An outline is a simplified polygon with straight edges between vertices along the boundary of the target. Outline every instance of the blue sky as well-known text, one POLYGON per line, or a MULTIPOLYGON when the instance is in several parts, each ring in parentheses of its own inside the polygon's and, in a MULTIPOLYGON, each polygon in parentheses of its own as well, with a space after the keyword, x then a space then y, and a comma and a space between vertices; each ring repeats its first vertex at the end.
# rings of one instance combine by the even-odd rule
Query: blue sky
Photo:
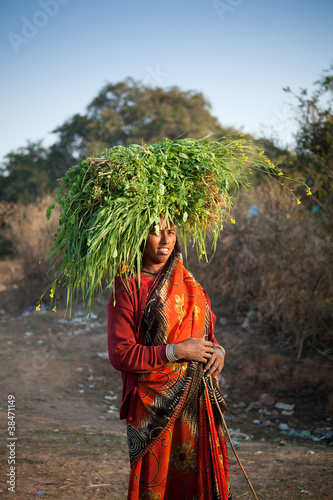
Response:
POLYGON ((32 140, 44 139, 45 146, 50 144, 57 138, 50 132, 75 113, 84 112, 85 108, 107 82, 116 83, 129 76, 154 86, 170 87, 175 84, 184 90, 194 89, 202 92, 212 105, 212 112, 224 126, 232 125, 254 134, 272 136, 272 128, 281 141, 291 144, 294 127, 292 112, 288 104, 293 102, 292 97, 282 91, 283 87, 289 86, 296 91, 303 86, 311 89, 313 83, 330 64, 333 59, 333 2, 329 0, 165 0, 155 1, 109 0, 2 0, 0 6, 1 106, 0 157, 32 140))

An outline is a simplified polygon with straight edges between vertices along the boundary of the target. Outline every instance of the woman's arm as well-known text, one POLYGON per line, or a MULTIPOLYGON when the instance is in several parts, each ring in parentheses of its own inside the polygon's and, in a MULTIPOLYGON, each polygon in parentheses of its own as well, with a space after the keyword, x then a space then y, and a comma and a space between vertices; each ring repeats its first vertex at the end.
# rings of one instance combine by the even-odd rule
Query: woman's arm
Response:
POLYGON ((224 366, 225 353, 225 349, 219 345, 214 335, 215 324, 216 322, 216 318, 215 314, 211 310, 211 305, 210 300, 206 291, 204 290, 206 300, 209 307, 210 321, 208 338, 213 344, 213 351, 212 355, 209 359, 205 365, 204 370, 208 375, 214 376, 219 374, 222 370, 224 366))
POLYGON ((125 371, 140 373, 145 373, 161 367, 168 362, 165 352, 165 345, 153 346, 145 346, 138 343, 139 328, 137 322, 139 314, 134 308, 139 306, 139 302, 133 294, 129 294, 124 287, 116 296, 116 305, 112 296, 110 299, 108 307, 108 349, 110 362, 115 369, 125 371))
MULTIPOLYGON (((140 373, 146 373, 165 365, 168 361, 166 354, 166 345, 152 346, 147 346, 143 345, 138 342, 139 329, 138 325, 141 320, 137 319, 139 315, 137 310, 139 306, 138 295, 136 291, 130 294, 120 283, 116 297, 116 304, 111 296, 108 308, 108 346, 109 358, 112 366, 118 370, 140 373)), ((215 322, 215 315, 211 312, 209 299, 206 293, 206 298, 208 302, 211 316, 210 321, 209 336, 208 340, 191 338, 183 342, 174 345, 174 353, 176 357, 180 359, 200 361, 205 363, 209 360, 206 366, 210 367, 209 361, 215 361, 218 349, 213 348, 213 344, 218 345, 213 333, 215 322)), ((222 367, 220 359, 219 367, 221 372, 222 367)))

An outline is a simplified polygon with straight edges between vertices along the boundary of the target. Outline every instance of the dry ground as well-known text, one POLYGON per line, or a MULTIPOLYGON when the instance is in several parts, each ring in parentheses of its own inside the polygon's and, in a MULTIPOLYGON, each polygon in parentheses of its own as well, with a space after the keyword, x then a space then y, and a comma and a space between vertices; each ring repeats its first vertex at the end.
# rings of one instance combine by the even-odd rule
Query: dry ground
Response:
MULTIPOLYGON (((103 356, 106 350, 106 318, 98 310, 90 325, 79 309, 72 321, 64 320, 64 311, 34 313, 23 316, 14 306, 16 288, 0 292, 0 368, 1 386, 0 413, 1 435, 1 462, 0 493, 4 498, 31 499, 35 498, 76 499, 100 499, 121 500, 126 498, 129 466, 125 425, 118 418, 121 389, 120 376, 103 356), (7 395, 15 395, 16 429, 16 493, 9 492, 7 480, 8 466, 7 395)), ((333 499, 333 465, 332 448, 325 441, 301 440, 282 434, 277 425, 285 422, 291 428, 314 430, 329 429, 331 422, 325 406, 327 401, 320 391, 313 389, 298 391, 296 385, 304 366, 283 368, 285 378, 291 373, 289 392, 284 389, 276 359, 269 351, 269 346, 257 346, 256 350, 266 359, 266 365, 256 365, 256 356, 250 354, 254 340, 254 335, 229 323, 217 326, 217 336, 230 353, 224 373, 223 388, 229 407, 226 419, 240 445, 238 452, 260 499, 333 499), (283 416, 279 410, 257 403, 261 392, 268 392, 280 401, 297 403, 294 415, 283 416)), ((230 450, 232 491, 236 500, 253 498, 230 450)))

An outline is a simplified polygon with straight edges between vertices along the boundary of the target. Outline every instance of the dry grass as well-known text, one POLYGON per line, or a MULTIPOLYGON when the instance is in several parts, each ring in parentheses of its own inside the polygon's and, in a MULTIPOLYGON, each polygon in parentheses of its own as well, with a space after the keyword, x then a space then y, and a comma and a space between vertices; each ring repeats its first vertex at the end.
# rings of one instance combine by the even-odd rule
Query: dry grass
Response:
POLYGON ((321 221, 314 217, 301 205, 297 205, 288 192, 271 183, 256 189, 253 193, 244 193, 235 213, 236 225, 229 224, 225 229, 213 261, 210 265, 198 268, 192 255, 190 259, 191 267, 198 273, 203 273, 206 282, 211 283, 207 288, 215 298, 216 305, 225 310, 248 313, 249 317, 257 319, 267 332, 275 333, 287 339, 299 359, 306 348, 321 352, 327 358, 333 360, 332 335, 333 277, 332 268, 333 254, 332 237, 321 221), (251 205, 259 207, 261 213, 252 217, 247 216, 251 205))
POLYGON ((23 272, 23 282, 27 284, 32 288, 35 284, 42 289, 48 270, 49 264, 47 259, 43 259, 42 257, 52 245, 55 232, 57 231, 59 214, 56 208, 53 212, 50 222, 46 218, 46 210, 52 201, 50 196, 45 197, 33 203, 27 205, 17 204, 16 205, 3 202, 0 205, 0 212, 4 226, 4 236, 11 241, 14 255, 18 259, 22 266, 23 272))

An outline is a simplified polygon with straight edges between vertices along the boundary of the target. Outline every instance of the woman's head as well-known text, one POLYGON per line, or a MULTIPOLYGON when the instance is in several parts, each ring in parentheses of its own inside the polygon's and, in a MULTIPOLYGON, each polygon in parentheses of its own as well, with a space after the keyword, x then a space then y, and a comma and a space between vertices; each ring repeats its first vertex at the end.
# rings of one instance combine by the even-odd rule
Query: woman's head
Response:
POLYGON ((180 250, 178 241, 177 240, 176 230, 173 224, 161 218, 159 225, 159 231, 157 232, 154 226, 150 231, 143 253, 143 267, 150 267, 152 266, 157 269, 165 264, 175 248, 177 252, 180 250))

